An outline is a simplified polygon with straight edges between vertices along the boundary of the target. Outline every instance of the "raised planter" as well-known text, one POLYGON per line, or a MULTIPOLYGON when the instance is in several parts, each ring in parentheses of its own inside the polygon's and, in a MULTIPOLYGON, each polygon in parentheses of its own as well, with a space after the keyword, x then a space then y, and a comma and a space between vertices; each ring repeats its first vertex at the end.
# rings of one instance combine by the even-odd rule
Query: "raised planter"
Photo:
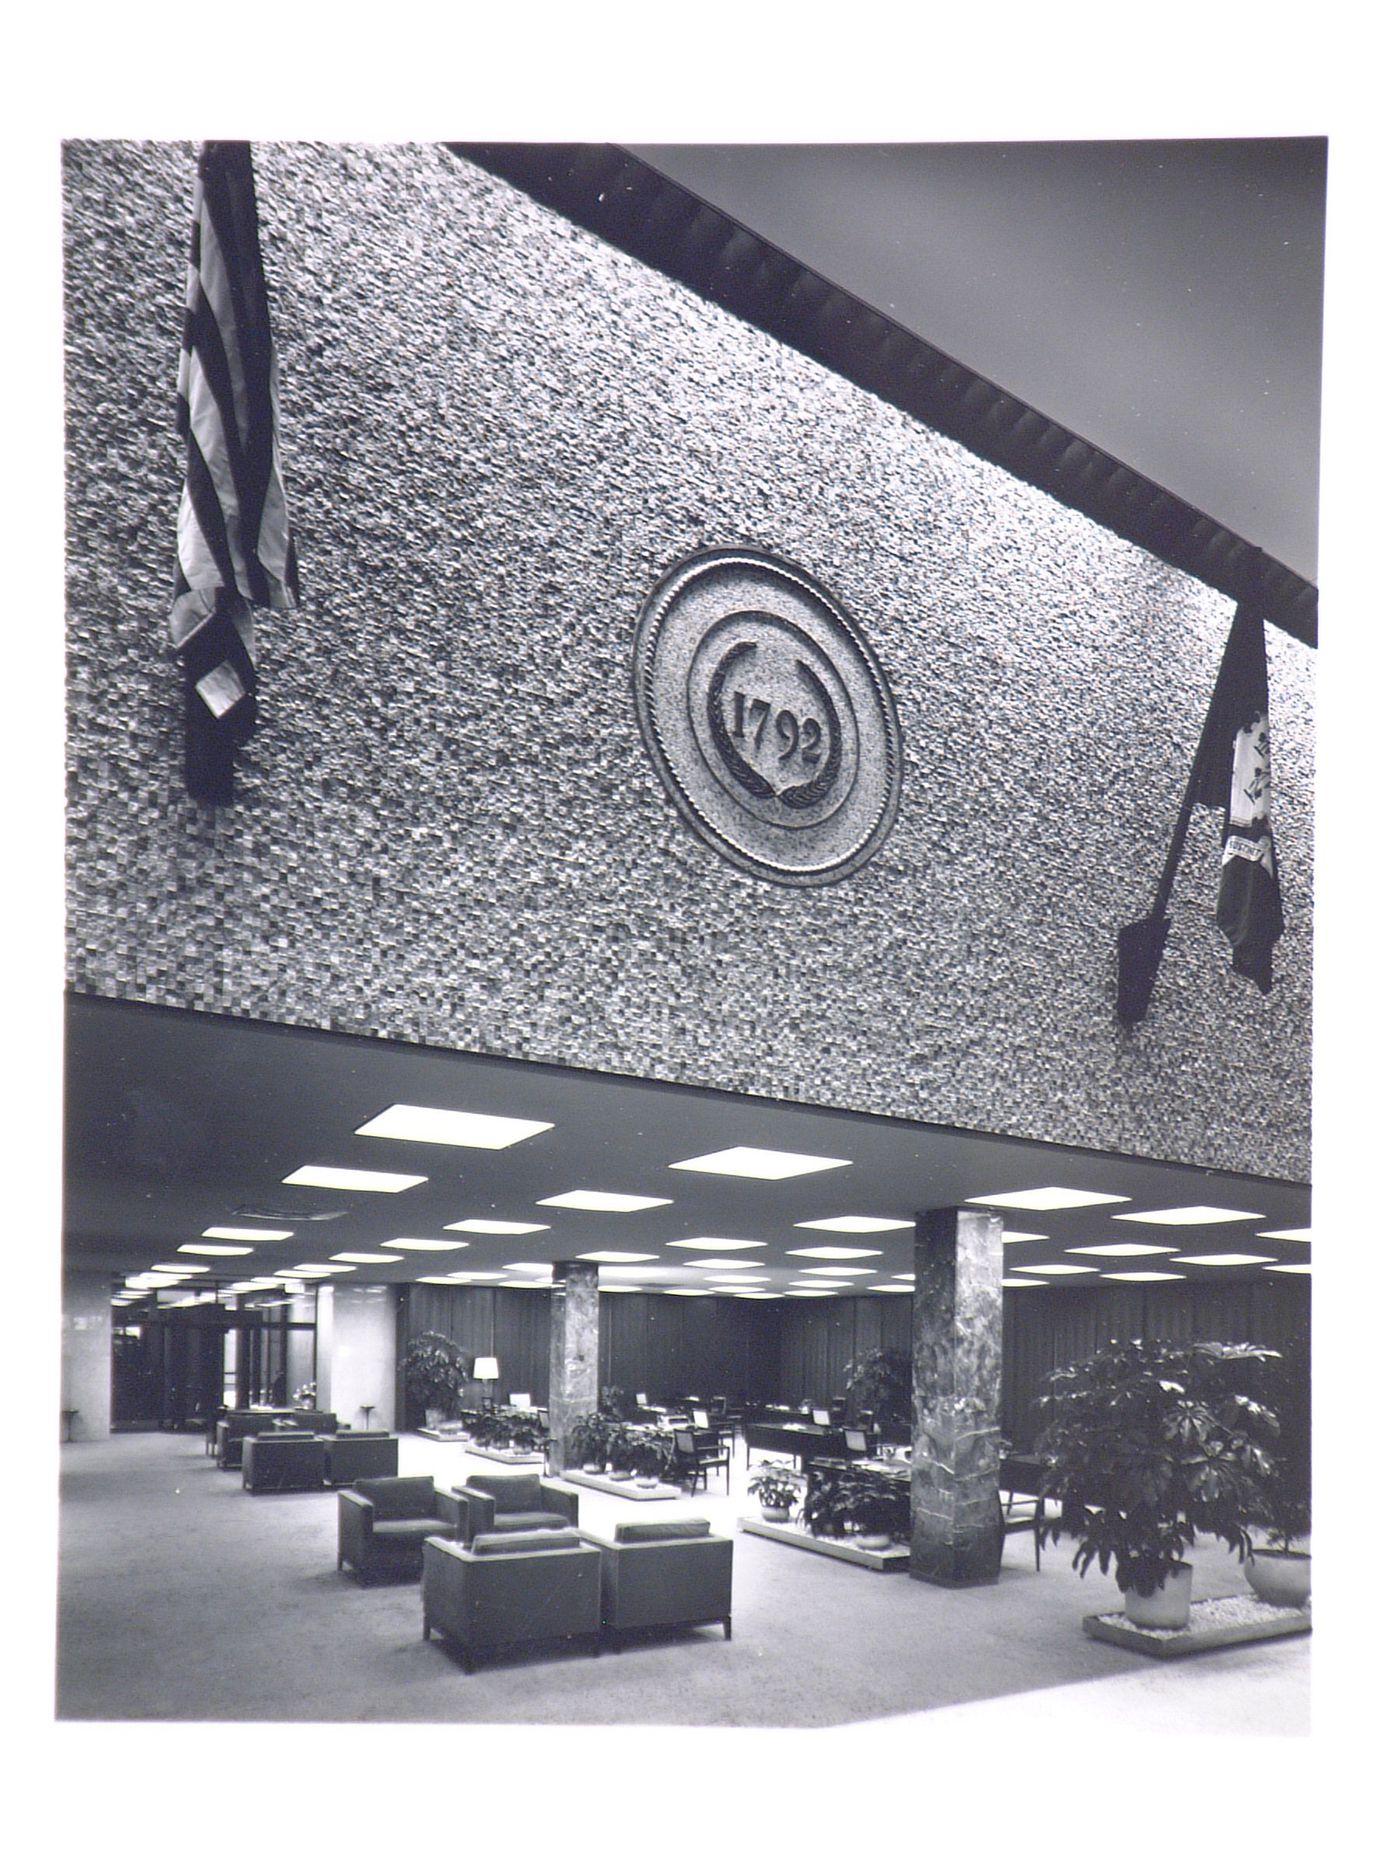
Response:
POLYGON ((910 1552, 906 1545, 894 1543, 885 1551, 864 1550, 851 1540, 813 1536, 798 1524, 768 1522, 759 1517, 740 1516, 738 1525, 743 1531, 879 1572, 900 1572, 909 1570, 910 1552))
POLYGON ((1183 1629, 1155 1629, 1134 1625, 1122 1612, 1085 1616, 1083 1626, 1089 1636, 1154 1658, 1169 1658, 1238 1644, 1312 1632, 1311 1615, 1304 1609, 1276 1608, 1250 1595, 1235 1595, 1193 1603, 1190 1624, 1183 1629))
POLYGON ((611 1476, 571 1468, 562 1473, 563 1481, 637 1502, 651 1502, 678 1498, 684 1493, 678 1488, 657 1481, 643 1487, 634 1479, 618 1479, 611 1476))
POLYGON ((463 1439, 465 1449, 473 1456, 502 1464, 515 1466, 532 1465, 542 1462, 545 1455, 543 1451, 531 1451, 508 1448, 484 1447, 468 1439, 463 1439))

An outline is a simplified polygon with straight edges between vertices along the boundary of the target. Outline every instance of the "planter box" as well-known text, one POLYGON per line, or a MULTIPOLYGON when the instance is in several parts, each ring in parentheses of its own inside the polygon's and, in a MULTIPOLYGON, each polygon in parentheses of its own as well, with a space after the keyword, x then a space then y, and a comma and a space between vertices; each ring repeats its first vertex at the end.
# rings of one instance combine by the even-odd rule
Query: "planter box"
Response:
POLYGON ((563 1480, 571 1484, 594 1489, 635 1502, 643 1502, 677 1499, 684 1493, 678 1488, 662 1483, 647 1487, 601 1474, 588 1473, 578 1469, 569 1469, 562 1473, 563 1480))
POLYGON ((744 1531, 879 1572, 903 1572, 909 1569, 910 1551, 906 1545, 895 1543, 886 1551, 862 1550, 852 1541, 815 1537, 794 1523, 772 1523, 760 1518, 740 1516, 739 1527, 744 1531))
POLYGON ((1182 1630, 1157 1630, 1135 1626, 1122 1612, 1085 1616, 1082 1624, 1087 1635, 1149 1656, 1164 1658, 1312 1631, 1309 1610, 1273 1607, 1248 1594, 1192 1602, 1190 1623, 1182 1630))
POLYGON ((472 1456, 507 1465, 520 1466, 537 1464, 543 1461, 545 1452, 483 1447, 463 1438, 464 1447, 472 1456))

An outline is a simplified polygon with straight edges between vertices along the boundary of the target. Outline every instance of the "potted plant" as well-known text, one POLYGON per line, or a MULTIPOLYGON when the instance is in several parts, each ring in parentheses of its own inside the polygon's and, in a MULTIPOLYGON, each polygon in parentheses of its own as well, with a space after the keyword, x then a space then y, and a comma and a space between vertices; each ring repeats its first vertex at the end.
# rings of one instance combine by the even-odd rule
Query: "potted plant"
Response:
POLYGON ((803 1506, 803 1524, 810 1535, 843 1540, 853 1528, 852 1514, 858 1494, 855 1478, 848 1472, 831 1468, 819 1468, 814 1464, 808 1475, 803 1506))
POLYGON ((747 1489, 757 1499, 763 1519, 772 1522, 783 1522, 791 1519, 793 1507, 802 1494, 804 1486, 801 1475, 791 1467, 765 1462, 749 1475, 747 1489))
POLYGON ((464 1351, 447 1337, 434 1331, 423 1331, 408 1342, 402 1365, 406 1393, 409 1400, 423 1409, 429 1425, 435 1425, 459 1407, 461 1391, 469 1375, 470 1366, 464 1351))
POLYGON ((850 1493, 847 1500, 848 1521, 857 1546, 871 1550, 886 1550, 895 1539, 908 1540, 910 1531, 909 1516, 909 1496, 906 1487, 865 1474, 854 1474, 849 1481, 850 1493))
POLYGON ((1256 1595, 1270 1605, 1302 1608, 1311 1595, 1311 1551, 1292 1546, 1311 1535, 1310 1500, 1306 1493, 1290 1490, 1286 1469, 1278 1493, 1270 1497, 1258 1527, 1265 1531, 1267 1539, 1263 1546, 1255 1545, 1244 1563, 1245 1576, 1256 1595))
POLYGON ((1050 1376, 1048 1391, 1037 1404, 1052 1415, 1036 1446, 1046 1458, 1043 1491, 1060 1502, 1060 1514, 1038 1531, 1041 1542, 1067 1533, 1079 1543, 1072 1564, 1083 1575, 1095 1561, 1124 1590, 1126 1615, 1138 1625, 1181 1628, 1189 1619, 1191 1570, 1184 1555, 1200 1533, 1215 1534, 1243 1559, 1252 1551, 1248 1525, 1260 1519, 1272 1470, 1270 1447, 1277 1433, 1277 1417, 1246 1390, 1274 1352, 1247 1344, 1181 1343, 1135 1340, 1110 1346, 1050 1376))
POLYGON ((859 1425, 861 1412, 870 1412, 884 1435, 898 1437, 911 1420, 913 1408, 911 1355, 899 1349, 877 1348, 863 1353, 846 1365, 845 1422, 852 1426, 859 1425))
POLYGON ((589 1474, 600 1472, 607 1459, 613 1424, 602 1412, 593 1412, 578 1419, 571 1428, 568 1441, 570 1461, 589 1474))

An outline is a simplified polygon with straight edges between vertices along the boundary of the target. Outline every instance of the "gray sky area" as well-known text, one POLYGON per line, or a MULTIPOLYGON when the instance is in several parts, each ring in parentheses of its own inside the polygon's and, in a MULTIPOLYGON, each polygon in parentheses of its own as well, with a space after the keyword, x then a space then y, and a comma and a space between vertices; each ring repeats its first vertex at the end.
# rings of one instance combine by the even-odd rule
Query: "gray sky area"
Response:
POLYGON ((1200 508, 1309 579, 1316 579, 1324 209, 1326 145, 1319 137, 1206 141, 906 145, 633 145, 637 154, 778 246, 962 362, 1200 508))

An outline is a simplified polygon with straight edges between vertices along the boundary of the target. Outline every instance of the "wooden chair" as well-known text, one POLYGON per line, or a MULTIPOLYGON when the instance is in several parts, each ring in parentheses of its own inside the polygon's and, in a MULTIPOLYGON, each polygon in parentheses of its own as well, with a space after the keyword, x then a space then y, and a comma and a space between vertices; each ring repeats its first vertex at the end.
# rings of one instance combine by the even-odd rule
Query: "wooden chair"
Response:
POLYGON ((692 1495, 698 1481, 703 1480, 708 1490, 708 1473, 710 1469, 723 1469, 728 1493, 730 1460, 728 1452, 721 1445, 718 1433, 676 1430, 675 1443, 680 1478, 688 1480, 692 1495))

